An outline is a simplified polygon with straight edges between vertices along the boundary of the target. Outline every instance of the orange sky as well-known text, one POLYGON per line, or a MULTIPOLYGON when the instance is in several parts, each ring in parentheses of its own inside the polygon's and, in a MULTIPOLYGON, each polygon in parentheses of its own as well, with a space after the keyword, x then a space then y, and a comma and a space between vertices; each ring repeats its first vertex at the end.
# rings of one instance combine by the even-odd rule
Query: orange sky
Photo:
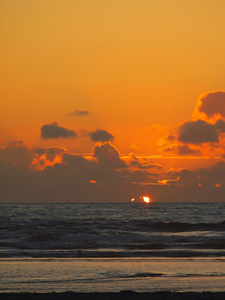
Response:
MULTIPOLYGON (((178 170, 185 168, 192 170, 205 166, 210 167, 223 160, 225 145, 223 131, 215 124, 216 120, 206 115, 206 111, 198 118, 192 116, 201 93, 217 92, 224 91, 225 49, 224 29, 225 25, 225 1, 221 0, 182 0, 145 0, 141 1, 133 0, 89 0, 83 1, 63 0, 3 0, 0 5, 1 15, 1 100, 1 143, 3 151, 11 142, 23 140, 30 148, 64 147, 69 154, 91 154, 97 142, 105 142, 110 141, 124 158, 131 152, 137 155, 152 156, 151 161, 163 165, 162 171, 165 175, 171 168, 178 170), (199 142, 182 139, 182 130, 187 130, 181 125, 199 119, 212 124, 211 130, 217 130, 216 137, 199 142), (77 138, 50 138, 41 136, 41 126, 57 122, 57 126, 76 132, 77 138), (98 129, 103 130, 112 135, 115 139, 90 139, 90 133, 98 129), (88 112, 85 116, 72 115, 73 111, 88 112), (166 159, 170 156, 183 158, 166 159), (197 162, 196 157, 201 157, 197 162)), ((218 111, 214 113, 214 117, 221 112, 218 105, 218 111)), ((224 115, 220 113, 219 118, 224 119, 224 115)), ((198 122, 196 126, 205 125, 198 122)))

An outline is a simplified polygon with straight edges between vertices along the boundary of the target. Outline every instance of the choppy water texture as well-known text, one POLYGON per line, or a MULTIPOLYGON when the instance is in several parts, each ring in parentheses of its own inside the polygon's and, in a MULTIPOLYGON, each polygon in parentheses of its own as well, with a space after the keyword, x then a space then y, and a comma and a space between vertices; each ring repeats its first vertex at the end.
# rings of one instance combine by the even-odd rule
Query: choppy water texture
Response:
POLYGON ((133 203, 129 204, 1 204, 0 227, 1 232, 0 239, 0 257, 220 257, 225 256, 225 204, 221 203, 207 204, 155 204, 145 205, 133 203))
POLYGON ((153 203, 149 205, 131 203, 129 204, 2 204, 0 212, 0 226, 1 230, 0 241, 0 265, 1 271, 0 292, 63 292, 67 291, 82 292, 114 292, 124 290, 130 290, 142 292, 167 291, 225 291, 225 204, 221 203, 207 204, 159 204, 153 203))

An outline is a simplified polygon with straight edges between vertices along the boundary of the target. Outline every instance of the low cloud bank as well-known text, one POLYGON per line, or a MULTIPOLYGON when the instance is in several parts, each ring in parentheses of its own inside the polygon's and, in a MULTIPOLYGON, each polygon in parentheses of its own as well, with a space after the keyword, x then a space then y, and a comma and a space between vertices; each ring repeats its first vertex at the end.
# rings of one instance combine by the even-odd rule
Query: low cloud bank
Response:
POLYGON ((224 197, 225 191, 225 162, 221 161, 209 168, 203 168, 193 171, 187 169, 166 171, 162 166, 147 158, 139 159, 133 155, 127 158, 121 156, 118 150, 115 146, 108 142, 96 144, 93 151, 93 156, 86 157, 81 155, 69 154, 65 148, 57 147, 42 148, 38 147, 32 147, 22 141, 10 143, 8 146, 0 150, 1 180, 1 202, 130 202, 131 198, 137 198, 142 195, 148 194, 152 197, 153 201, 159 202, 178 201, 198 201, 202 202, 215 201, 225 201, 224 197))

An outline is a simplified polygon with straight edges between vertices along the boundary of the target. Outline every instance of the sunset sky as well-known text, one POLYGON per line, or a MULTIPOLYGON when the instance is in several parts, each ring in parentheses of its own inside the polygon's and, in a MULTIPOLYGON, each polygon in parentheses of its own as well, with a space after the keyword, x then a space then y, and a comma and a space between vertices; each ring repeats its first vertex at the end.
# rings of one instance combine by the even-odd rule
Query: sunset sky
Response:
POLYGON ((153 202, 186 201, 204 202, 225 201, 225 40, 224 36, 225 20, 225 0, 83 0, 4 0, 0 2, 1 18, 1 121, 0 128, 1 202, 130 202, 133 197, 138 201, 140 196, 149 195, 153 202))

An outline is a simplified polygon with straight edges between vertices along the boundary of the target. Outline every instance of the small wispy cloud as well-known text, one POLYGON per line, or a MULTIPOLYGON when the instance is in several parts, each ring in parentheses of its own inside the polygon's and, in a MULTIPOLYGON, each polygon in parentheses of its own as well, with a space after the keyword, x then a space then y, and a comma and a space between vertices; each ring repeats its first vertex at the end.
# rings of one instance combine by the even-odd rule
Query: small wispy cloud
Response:
POLYGON ((90 113, 88 111, 84 110, 74 110, 76 111, 67 114, 67 116, 78 117, 90 116, 90 113))

